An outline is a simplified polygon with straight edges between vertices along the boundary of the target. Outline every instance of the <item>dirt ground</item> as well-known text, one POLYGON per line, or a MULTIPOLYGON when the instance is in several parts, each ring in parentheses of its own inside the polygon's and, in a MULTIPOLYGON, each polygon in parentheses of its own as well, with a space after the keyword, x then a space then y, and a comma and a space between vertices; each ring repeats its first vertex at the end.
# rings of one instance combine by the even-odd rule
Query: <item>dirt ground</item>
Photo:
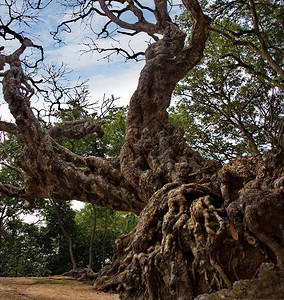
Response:
POLYGON ((3 300, 70 300, 117 300, 119 299, 118 295, 105 293, 97 291, 90 285, 77 281, 70 277, 66 277, 58 276, 59 277, 23 278, 12 278, 0 277, 0 299, 3 300))

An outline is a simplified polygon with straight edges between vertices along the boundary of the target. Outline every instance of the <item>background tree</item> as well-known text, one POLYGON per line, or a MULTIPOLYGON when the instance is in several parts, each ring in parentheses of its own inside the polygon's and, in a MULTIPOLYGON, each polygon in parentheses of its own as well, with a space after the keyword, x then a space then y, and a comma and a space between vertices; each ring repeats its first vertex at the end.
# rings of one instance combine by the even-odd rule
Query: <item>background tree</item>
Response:
POLYGON ((116 239, 119 236, 127 234, 134 228, 138 221, 138 218, 133 214, 125 212, 117 212, 95 205, 95 211, 92 204, 87 204, 84 208, 77 212, 76 221, 80 230, 80 236, 83 241, 82 245, 85 245, 79 251, 81 260, 84 256, 85 258, 82 267, 86 267, 88 265, 93 271, 97 272, 101 269, 103 265, 108 264, 112 261, 113 251, 113 246, 116 239), (88 251, 92 250, 92 259, 93 263, 90 267, 86 258, 88 257, 88 251), (93 249, 87 247, 90 241, 91 234, 94 234, 93 249), (94 221, 94 210, 96 213, 96 229, 94 232, 92 225, 94 221), (105 221, 107 216, 107 222, 105 221))
POLYGON ((93 261, 93 250, 95 235, 96 230, 97 226, 97 211, 95 205, 96 204, 92 204, 93 218, 93 226, 90 239, 89 254, 89 256, 88 269, 92 269, 93 261))
POLYGON ((184 33, 171 19, 167 1, 157 0, 147 6, 137 2, 107 1, 100 0, 84 2, 71 2, 72 17, 60 25, 57 32, 64 26, 70 29, 71 24, 82 19, 91 25, 95 15, 106 17, 106 24, 100 33, 106 36, 118 28, 130 37, 142 32, 148 34, 153 40, 145 52, 145 65, 141 72, 137 88, 130 101, 126 124, 125 142, 118 157, 79 156, 54 140, 63 136, 75 139, 91 134, 102 136, 100 119, 86 119, 66 121, 63 127, 59 124, 51 124, 49 128, 44 127, 32 111, 30 106, 33 99, 32 81, 22 69, 21 56, 27 50, 41 50, 29 40, 13 31, 8 31, 14 20, 0 28, 3 38, 14 37, 21 45, 16 51, 0 55, 2 65, 7 64, 2 83, 4 96, 15 119, 15 123, 0 122, 2 130, 14 135, 20 140, 21 147, 15 161, 24 173, 24 187, 12 187, 5 184, 0 185, 0 192, 27 199, 32 206, 36 196, 63 202, 73 199, 140 214, 140 221, 131 233, 116 239, 112 264, 103 268, 96 278, 95 286, 99 289, 119 291, 121 299, 145 299, 156 300, 192 299, 200 294, 225 287, 231 288, 233 282, 241 278, 252 278, 261 264, 270 261, 282 267, 284 259, 283 237, 282 233, 284 205, 283 200, 283 151, 277 150, 261 155, 236 159, 221 168, 220 163, 205 160, 188 146, 184 138, 182 128, 173 126, 169 121, 167 110, 170 104, 172 93, 178 81, 199 63, 202 58, 211 19, 204 14, 197 0, 183 0, 183 5, 191 14, 192 26, 189 34, 184 33), (243 253, 241 260, 238 252, 241 248, 243 253))
POLYGON ((212 15, 214 19, 214 24, 211 29, 222 36, 224 40, 224 42, 231 47, 224 51, 223 56, 229 63, 230 67, 241 68, 257 76, 261 81, 265 81, 283 90, 283 78, 284 74, 283 67, 283 43, 284 39, 283 32, 283 24, 284 19, 283 14, 283 1, 260 1, 248 0, 246 1, 212 1, 209 3, 208 10, 212 15))
MULTIPOLYGON (((49 271, 46 263, 41 241, 41 233, 39 227, 35 224, 28 224, 23 221, 23 219, 28 213, 23 207, 24 201, 1 194, 0 197, 0 258, 0 276, 16 276, 42 276, 49 275, 49 271)), ((21 180, 17 172, 7 167, 1 167, 0 172, 1 182, 12 185, 17 185, 22 184, 21 180)), ((16 147, 13 141, 5 140, 5 148, 7 151, 13 149, 16 147)), ((34 210, 35 214, 39 215, 39 212, 34 210)))
MULTIPOLYGON (((279 75, 272 67, 269 57, 277 62, 277 68, 283 68, 283 54, 281 54, 283 42, 283 33, 281 26, 280 6, 278 2, 274 4, 262 1, 254 5, 254 1, 237 1, 217 2, 211 1, 207 9, 214 21, 211 25, 211 29, 205 50, 205 57, 202 63, 186 76, 178 85, 175 92, 179 99, 177 106, 172 109, 174 121, 181 125, 185 128, 187 140, 192 147, 208 157, 223 161, 247 153, 255 154, 273 147, 283 147, 283 91, 274 85, 281 82, 279 75), (260 74, 270 74, 278 79, 265 80, 260 74), (260 21, 255 24, 255 17, 260 21), (266 56, 264 52, 272 52, 266 56)), ((186 12, 179 18, 179 22, 186 31, 190 18, 186 12)))
POLYGON ((0 272, 1 276, 9 277, 38 276, 45 276, 51 274, 42 248, 40 229, 34 224, 28 224, 22 221, 18 218, 15 218, 5 223, 5 229, 3 232, 3 239, 0 251, 1 255, 0 268, 0 272))
MULTIPOLYGON (((75 267, 73 262, 70 256, 74 251, 73 246, 77 247, 71 243, 72 247, 72 251, 70 254, 70 241, 67 240, 66 233, 67 233, 69 237, 74 242, 76 239, 77 230, 75 222, 75 212, 71 208, 69 203, 59 203, 57 209, 57 214, 55 211, 54 206, 50 203, 46 203, 45 207, 42 211, 44 225, 40 227, 40 233, 39 237, 40 239, 40 245, 42 245, 42 253, 46 260, 46 268, 50 270, 51 274, 60 274, 75 267), (58 213, 60 216, 60 221, 58 220, 58 213), (62 231, 62 226, 65 231, 62 231)), ((76 257, 72 259, 76 262, 76 257)))
MULTIPOLYGON (((17 199, 12 199, 9 197, 5 195, 1 194, 0 199, 0 250, 3 238, 3 234, 5 231, 5 227, 8 222, 13 218, 17 218, 24 210, 23 209, 23 202, 21 202, 17 199)), ((2 168, 0 174, 1 178, 1 182, 9 184, 14 184, 16 183, 17 173, 15 173, 7 168, 2 168), (15 178, 12 177, 15 176, 15 178)))

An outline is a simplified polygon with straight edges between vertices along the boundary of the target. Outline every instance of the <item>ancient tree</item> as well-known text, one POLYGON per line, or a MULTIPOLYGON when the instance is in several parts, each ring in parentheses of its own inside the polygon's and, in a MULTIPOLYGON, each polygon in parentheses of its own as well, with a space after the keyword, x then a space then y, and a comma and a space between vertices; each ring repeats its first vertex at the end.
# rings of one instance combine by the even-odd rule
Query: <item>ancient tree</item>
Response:
MULTIPOLYGON (((284 227, 284 177, 283 150, 276 149, 265 154, 237 159, 222 167, 218 162, 204 160, 197 152, 190 149, 184 140, 182 128, 173 126, 169 121, 167 112, 176 83, 184 76, 202 59, 203 51, 208 34, 210 19, 203 12, 197 0, 182 0, 191 17, 192 25, 189 37, 170 19, 167 0, 154 0, 151 8, 136 1, 110 1, 98 0, 85 3, 86 14, 98 13, 109 19, 104 32, 112 22, 133 35, 145 31, 153 40, 145 53, 145 65, 141 72, 137 88, 131 99, 126 127, 126 139, 119 156, 107 159, 96 157, 81 157, 58 144, 55 139, 61 136, 80 138, 88 134, 95 134, 99 137, 103 134, 101 125, 90 119, 85 119, 65 122, 69 127, 57 126, 45 128, 32 111, 30 103, 34 93, 33 80, 23 72, 21 56, 27 48, 36 47, 31 41, 17 34, 13 35, 21 43, 21 47, 11 54, 0 54, 1 67, 8 66, 2 73, 3 94, 16 123, 0 122, 0 129, 17 137, 22 147, 15 158, 17 168, 23 177, 24 183, 22 187, 0 184, 0 191, 10 196, 24 198, 27 206, 32 206, 36 197, 49 198, 55 201, 64 201, 75 199, 85 202, 100 204, 109 208, 134 212, 140 215, 140 222, 130 234, 121 237, 116 241, 112 265, 103 268, 97 276, 95 287, 102 290, 111 290, 119 292, 122 299, 146 299, 157 300, 192 299, 196 296, 226 287, 230 289, 236 280, 252 278, 263 262, 272 262, 283 268, 284 258, 283 231, 284 227), (131 12, 137 21, 128 23, 123 17, 126 11, 131 12), (150 13, 155 17, 155 22, 150 23, 145 16, 150 13), (74 130, 70 129, 71 124, 78 126, 74 130)), ((1 35, 14 34, 5 26, 1 26, 1 35)))

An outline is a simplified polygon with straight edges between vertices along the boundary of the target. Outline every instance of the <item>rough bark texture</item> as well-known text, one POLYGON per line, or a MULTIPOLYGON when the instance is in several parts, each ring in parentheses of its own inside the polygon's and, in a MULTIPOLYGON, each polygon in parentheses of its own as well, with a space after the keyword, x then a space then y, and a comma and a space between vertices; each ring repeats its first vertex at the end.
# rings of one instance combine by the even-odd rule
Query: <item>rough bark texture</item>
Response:
POLYGON ((196 300, 210 300, 233 299, 284 299, 284 274, 283 270, 276 266, 272 264, 268 263, 263 263, 260 267, 257 278, 250 280, 243 280, 237 281, 233 284, 233 288, 231 290, 227 289, 224 289, 212 294, 205 294, 197 297, 196 300))
POLYGON ((152 195, 148 204, 142 212, 139 224, 129 235, 121 237, 116 241, 113 264, 103 269, 95 284, 96 288, 108 290, 114 288, 123 293, 121 299, 192 299, 201 294, 226 287, 231 289, 233 282, 242 279, 252 279, 263 262, 278 262, 278 266, 283 266, 283 238, 284 214, 283 187, 284 178, 283 153, 271 153, 238 159, 225 166, 215 173, 216 167, 202 168, 195 174, 194 183, 168 183, 152 195))
MULTIPOLYGON (((17 157, 17 163, 25 173, 25 188, 15 188, 0 184, 0 191, 11 195, 25 197, 31 204, 36 196, 62 201, 74 199, 103 205, 114 209, 131 211, 140 214, 140 222, 130 234, 118 238, 115 245, 113 263, 102 270, 95 282, 96 289, 118 291, 124 300, 190 300, 201 294, 227 287, 231 288, 234 282, 241 279, 252 279, 262 262, 274 262, 283 268, 284 258, 283 241, 284 217, 284 174, 283 151, 271 151, 263 155, 239 158, 222 167, 218 163, 206 160, 189 148, 183 137, 183 129, 174 127, 168 120, 167 111, 175 84, 201 60, 210 21, 202 12, 197 1, 184 0, 184 5, 191 12, 193 23, 191 37, 185 45, 185 35, 173 23, 162 18, 165 2, 156 0, 155 5, 160 14, 158 31, 164 38, 149 46, 146 52, 146 63, 141 73, 137 89, 131 99, 126 130, 126 141, 118 158, 79 157, 56 143, 52 137, 52 132, 63 133, 56 130, 44 131, 30 109, 29 97, 32 93, 20 66, 17 52, 5 59, 11 64, 3 79, 3 93, 17 124, 12 126, 1 122, 1 126, 9 130, 19 138, 22 148, 17 157)), ((115 21, 111 13, 103 6, 107 15, 115 21)), ((158 25, 150 27, 150 34, 158 25)), ((134 30, 139 30, 143 27, 143 23, 134 30)))

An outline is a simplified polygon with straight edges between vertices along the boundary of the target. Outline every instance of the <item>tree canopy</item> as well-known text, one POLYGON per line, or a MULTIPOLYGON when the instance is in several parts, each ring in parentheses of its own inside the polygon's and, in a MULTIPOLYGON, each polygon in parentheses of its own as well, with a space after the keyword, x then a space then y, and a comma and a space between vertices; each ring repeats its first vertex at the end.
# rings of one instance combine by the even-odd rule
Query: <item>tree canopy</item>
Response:
MULTIPOLYGON (((191 146, 206 156, 218 160, 228 160, 245 153, 255 154, 274 147, 283 147, 283 89, 281 85, 281 68, 283 68, 283 38, 281 12, 282 7, 280 3, 263 1, 256 3, 249 1, 210 1, 206 9, 213 19, 206 47, 204 60, 178 84, 175 93, 180 100, 174 110, 174 119, 185 128, 187 139, 191 146), (270 79, 264 74, 269 74, 270 79)), ((177 20, 186 31, 190 20, 186 11, 177 20)))

